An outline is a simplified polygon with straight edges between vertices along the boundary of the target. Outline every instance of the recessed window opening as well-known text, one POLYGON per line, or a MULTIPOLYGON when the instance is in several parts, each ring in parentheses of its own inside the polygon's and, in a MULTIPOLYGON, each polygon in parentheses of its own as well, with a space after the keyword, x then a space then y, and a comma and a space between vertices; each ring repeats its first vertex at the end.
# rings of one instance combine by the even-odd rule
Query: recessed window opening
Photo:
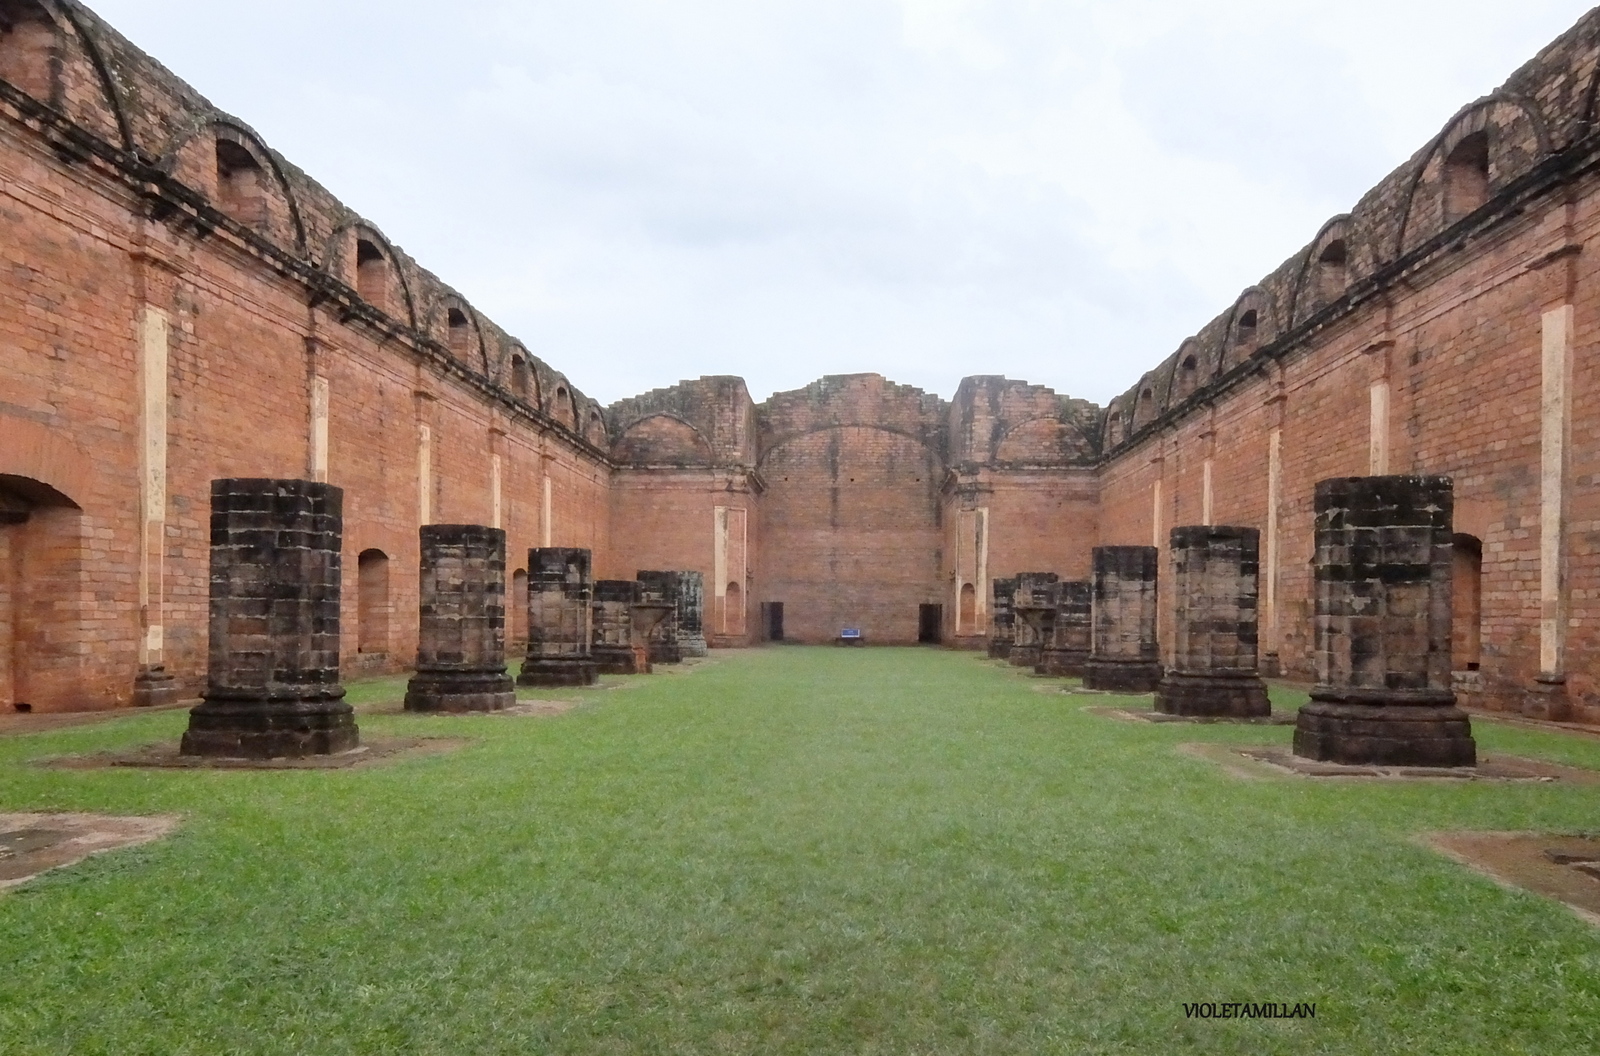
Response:
POLYGON ((1450 223, 1463 218, 1487 202, 1489 194, 1489 144, 1487 132, 1480 131, 1466 136, 1454 147, 1444 163, 1444 202, 1445 222, 1450 223))
POLYGON ((531 371, 526 359, 520 355, 512 355, 512 386, 514 394, 524 400, 532 401, 531 371))
POLYGON ((58 37, 55 24, 43 7, 33 0, 0 0, 0 77, 30 96, 42 102, 53 102, 58 64, 58 37))
POLYGON ((373 242, 362 238, 357 244, 357 293, 364 301, 383 311, 388 311, 389 266, 384 254, 373 242))
POLYGON ((1258 327, 1258 312, 1254 309, 1249 309, 1240 314, 1236 327, 1236 338, 1238 345, 1244 348, 1252 348, 1256 342, 1258 327))
POLYGON ((1198 380, 1198 368, 1197 359, 1193 354, 1184 358, 1179 366, 1177 390, 1180 399, 1185 398, 1193 392, 1197 386, 1198 380))
POLYGON ((971 583, 966 583, 961 586, 958 613, 958 634, 965 635, 972 635, 978 633, 976 621, 976 592, 975 585, 971 583))
POLYGON ((743 634, 745 629, 745 618, 743 596, 743 592, 738 582, 730 582, 727 586, 725 595, 723 629, 726 634, 736 635, 743 634))
POLYGON ((448 332, 448 345, 452 355, 463 360, 469 358, 471 330, 468 318, 461 309, 453 307, 448 310, 447 318, 448 332))
POLYGON ((249 150, 237 143, 219 138, 216 142, 216 166, 218 201, 222 209, 241 223, 255 229, 264 228, 267 218, 264 173, 259 163, 249 150))
POLYGON ((1146 388, 1139 393, 1134 421, 1134 428, 1138 429, 1156 418, 1156 411, 1152 389, 1146 388))
POLYGON ((1348 256, 1346 244, 1341 238, 1328 242, 1317 259, 1317 282, 1323 300, 1333 300, 1342 295, 1347 285, 1347 260, 1348 256))
POLYGON ((358 555, 358 653, 387 653, 389 641, 389 558, 382 550, 368 549, 358 555))
POLYGON ((1452 658, 1454 670, 1472 672, 1480 670, 1481 652, 1482 542, 1472 535, 1457 534, 1452 537, 1452 658))

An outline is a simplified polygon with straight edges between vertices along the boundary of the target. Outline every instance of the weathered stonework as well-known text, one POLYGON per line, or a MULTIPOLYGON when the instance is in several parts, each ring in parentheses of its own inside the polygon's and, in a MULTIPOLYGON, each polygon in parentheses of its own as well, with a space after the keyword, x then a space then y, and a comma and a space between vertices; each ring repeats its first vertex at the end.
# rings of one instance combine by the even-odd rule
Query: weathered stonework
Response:
POLYGON ((409 682, 404 704, 406 710, 460 712, 495 711, 515 703, 515 685, 507 673, 505 646, 505 532, 480 525, 428 525, 420 528, 420 626, 416 673, 409 682))
POLYGON ((636 670, 641 673, 652 673, 651 644, 660 626, 674 615, 675 606, 672 601, 640 585, 641 591, 638 599, 630 606, 629 613, 633 632, 632 637, 636 670))
POLYGON ((1191 526, 1172 529, 1170 538, 1175 629, 1173 659, 1156 692, 1155 710, 1174 715, 1229 717, 1261 717, 1272 713, 1266 687, 1258 672, 1259 531, 1251 527, 1191 526))
POLYGON ((1086 662, 1083 681, 1086 688, 1129 693, 1153 693, 1160 682, 1162 672, 1157 640, 1157 587, 1159 552, 1155 547, 1113 546, 1093 549, 1093 637, 1090 659, 1086 662))
POLYGON ((1054 573, 1033 572, 1020 574, 1012 603, 1015 639, 1007 657, 1012 666, 1035 668, 1042 662, 1044 648, 1051 635, 1057 602, 1058 575, 1054 573))
POLYGON ((1091 654, 1092 638, 1093 583, 1089 581, 1065 581, 1057 584, 1055 613, 1050 635, 1035 673, 1057 677, 1081 677, 1091 654))
POLYGON ((998 578, 993 581, 993 597, 988 652, 989 657, 995 659, 1009 659, 1016 637, 1016 618, 1013 603, 1018 583, 1017 577, 998 578))
POLYGON ((637 580, 600 580, 595 585, 594 591, 591 656, 598 672, 602 674, 626 674, 647 673, 648 663, 644 643, 637 640, 631 609, 642 601, 642 586, 637 580))
POLYGON ((1457 708, 1451 685, 1451 600, 1453 489, 1448 477, 1382 476, 1323 480, 1316 485, 1316 524, 1314 633, 1317 680, 1309 703, 1300 710, 1294 738, 1294 754, 1319 761, 1400 766, 1470 766, 1477 757, 1467 715, 1457 708))
POLYGON ((650 571, 640 570, 635 578, 642 584, 644 600, 653 604, 665 604, 669 609, 648 634, 648 659, 651 664, 676 664, 682 661, 683 653, 679 643, 680 610, 680 596, 684 573, 676 571, 650 571))
POLYGON ((708 646, 704 633, 704 575, 697 571, 684 571, 677 573, 679 580, 677 603, 678 645, 682 656, 690 658, 705 657, 708 653, 708 646))
POLYGON ((193 709, 180 747, 184 755, 259 759, 334 754, 358 747, 360 735, 340 681, 340 600, 343 492, 337 487, 302 480, 224 479, 213 482, 211 493, 210 627, 208 683, 202 704, 193 709))
POLYGON ((529 552, 527 619, 528 635, 527 652, 516 683, 525 686, 578 686, 595 684, 598 674, 591 652, 591 627, 594 584, 590 550, 579 548, 538 548, 529 552))

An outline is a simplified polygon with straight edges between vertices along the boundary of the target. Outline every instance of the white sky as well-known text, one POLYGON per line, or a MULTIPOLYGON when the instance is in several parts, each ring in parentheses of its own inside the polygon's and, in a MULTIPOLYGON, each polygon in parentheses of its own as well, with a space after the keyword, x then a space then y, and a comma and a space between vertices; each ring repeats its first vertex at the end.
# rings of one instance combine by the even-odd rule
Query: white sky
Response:
POLYGON ((89 0, 103 17, 324 184, 603 404, 699 374, 742 374, 757 400, 829 373, 870 371, 950 397, 963 375, 999 372, 1105 404, 1429 139, 1459 107, 1491 90, 1588 9, 1582 0, 786 0, 271 0, 89 0))

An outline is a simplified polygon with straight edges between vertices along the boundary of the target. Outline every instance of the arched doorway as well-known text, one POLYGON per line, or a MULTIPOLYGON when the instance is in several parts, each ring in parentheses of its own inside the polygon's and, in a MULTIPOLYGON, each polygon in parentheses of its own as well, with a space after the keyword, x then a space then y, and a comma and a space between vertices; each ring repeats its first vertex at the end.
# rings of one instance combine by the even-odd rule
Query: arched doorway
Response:
POLYGON ((961 588, 959 601, 958 620, 958 635, 974 635, 979 633, 976 623, 976 589, 973 583, 965 583, 961 588))
POLYGON ((75 648, 81 644, 79 621, 82 592, 82 511, 70 498, 45 483, 29 478, 0 474, 0 709, 7 711, 55 711, 80 706, 80 662, 75 648))
POLYGON ((389 557, 380 549, 368 549, 359 553, 358 562, 358 652, 364 654, 386 654, 389 650, 390 619, 389 584, 389 557))

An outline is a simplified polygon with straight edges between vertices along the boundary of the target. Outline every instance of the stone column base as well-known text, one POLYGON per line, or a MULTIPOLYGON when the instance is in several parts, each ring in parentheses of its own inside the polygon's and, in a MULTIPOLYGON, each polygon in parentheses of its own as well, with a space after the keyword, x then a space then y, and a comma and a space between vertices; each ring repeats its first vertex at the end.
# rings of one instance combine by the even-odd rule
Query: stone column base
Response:
POLYGON ((1181 716, 1253 718, 1270 716, 1271 708, 1265 683, 1257 676, 1238 673, 1216 674, 1183 673, 1168 671, 1156 691, 1154 708, 1157 712, 1181 716))
POLYGON ((699 658, 706 657, 709 652, 707 640, 702 636, 694 637, 680 637, 678 645, 681 656, 687 658, 699 658))
POLYGON ((648 672, 640 669, 636 652, 629 646, 592 646, 590 656, 596 670, 600 674, 628 675, 648 672))
POLYGON ((1455 707, 1452 693, 1430 692, 1403 695, 1399 701, 1383 702, 1380 693, 1346 694, 1313 690, 1311 702, 1300 709, 1293 741, 1293 754, 1314 760, 1351 765, 1443 767, 1475 766, 1476 749, 1467 714, 1455 707))
POLYGON ((153 665, 136 675, 134 682, 132 702, 135 707, 156 707, 167 706, 177 703, 181 698, 178 684, 172 676, 166 673, 163 666, 153 665))
POLYGON ((1032 668, 1038 665, 1041 661, 1042 650, 1040 646, 1017 646, 1013 645, 1008 652, 1007 660, 1012 666, 1032 668))
POLYGON ((1012 649, 1012 642, 1000 640, 1002 641, 991 640, 988 645, 987 652, 987 656, 991 659, 1009 659, 1010 653, 1012 649))
POLYGON ((1037 674, 1055 677, 1070 677, 1083 675, 1090 653, 1086 650, 1046 649, 1042 652, 1040 663, 1034 668, 1037 674))
POLYGON ((332 699, 258 700, 208 699, 190 711, 190 722, 180 744, 181 755, 255 759, 292 758, 343 753, 359 746, 359 733, 351 706, 343 702, 343 689, 332 699))
POLYGON ((651 664, 677 664, 682 662, 683 656, 680 646, 676 643, 651 643, 648 652, 648 658, 651 664))
POLYGON ((1125 661, 1091 657, 1084 666, 1083 681, 1085 688, 1097 690, 1135 694, 1152 693, 1156 691, 1161 680, 1163 671, 1159 661, 1125 661))
POLYGON ((500 710, 515 704, 515 687, 511 678, 501 669, 492 671, 419 670, 409 682, 404 702, 405 710, 417 712, 486 712, 500 710))
POLYGON ((587 658, 545 658, 536 660, 524 660, 516 685, 543 687, 588 686, 597 683, 598 675, 595 663, 587 658))
POLYGON ((1562 675, 1542 675, 1537 677, 1524 698, 1520 710, 1523 715, 1548 721, 1559 722, 1571 721, 1573 709, 1567 690, 1566 677, 1562 675))

